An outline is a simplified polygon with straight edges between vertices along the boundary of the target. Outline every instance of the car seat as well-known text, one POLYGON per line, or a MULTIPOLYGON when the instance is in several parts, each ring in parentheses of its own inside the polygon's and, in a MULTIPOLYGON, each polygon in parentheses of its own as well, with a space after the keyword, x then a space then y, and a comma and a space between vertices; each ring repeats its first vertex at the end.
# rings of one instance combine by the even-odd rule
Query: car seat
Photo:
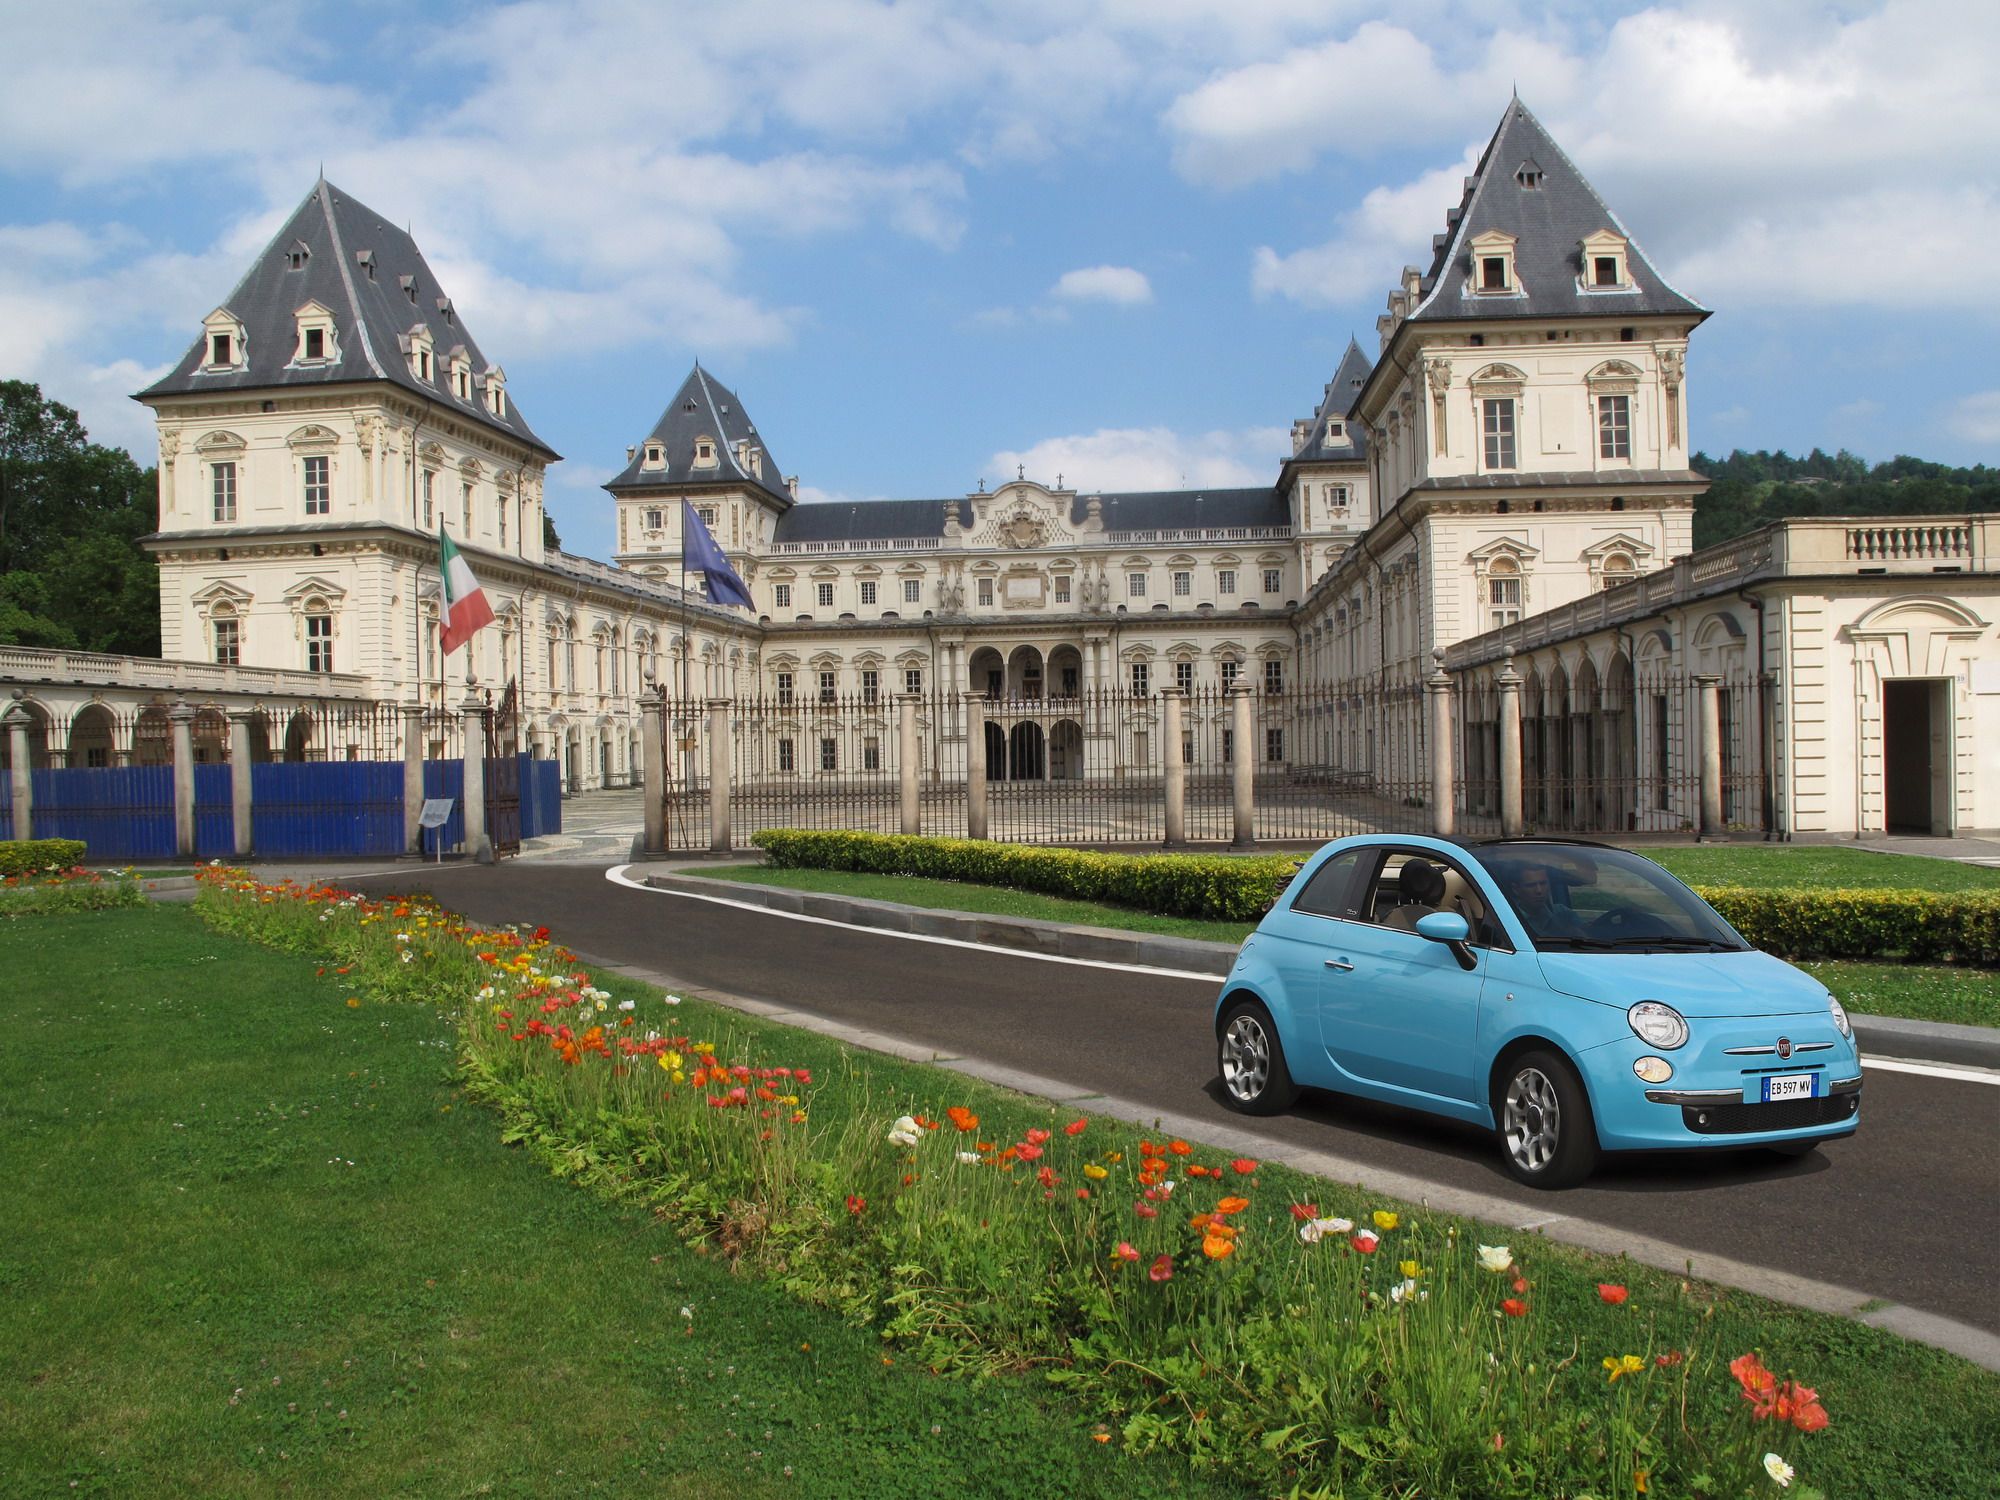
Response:
POLYGON ((1446 890, 1445 872, 1438 866, 1416 857, 1404 862, 1397 879, 1400 903, 1382 918, 1384 925, 1414 932, 1417 920, 1438 911, 1446 890))
POLYGON ((1444 868, 1444 890, 1439 909, 1455 911, 1466 919, 1473 942, 1481 940, 1486 922, 1486 905, 1464 875, 1455 869, 1444 868))

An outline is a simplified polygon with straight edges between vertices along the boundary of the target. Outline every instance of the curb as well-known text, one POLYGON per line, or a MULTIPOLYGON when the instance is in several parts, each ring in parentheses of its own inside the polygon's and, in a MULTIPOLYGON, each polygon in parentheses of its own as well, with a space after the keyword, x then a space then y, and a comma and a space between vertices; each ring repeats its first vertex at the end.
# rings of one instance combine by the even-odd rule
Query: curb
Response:
MULTIPOLYGON (((731 899, 783 913, 812 916, 857 927, 943 937, 1008 950, 1226 976, 1237 954, 1235 945, 1139 934, 1020 918, 964 914, 879 901, 729 881, 687 873, 685 867, 655 872, 642 865, 631 871, 651 887, 703 895, 728 894, 731 899)), ((1890 1058, 2000 1069, 2000 1028, 1875 1016, 1849 1012, 1858 1040, 1867 1052, 1890 1058)))
POLYGON ((1235 945, 1004 916, 966 914, 885 902, 713 879, 676 872, 650 873, 640 866, 633 871, 647 886, 705 896, 726 893, 731 899, 783 913, 815 917, 857 927, 947 938, 1010 951, 1210 974, 1219 980, 1228 973, 1237 952, 1235 945))
MULTIPOLYGON (((1312 1176, 1418 1204, 1430 1210, 1491 1223, 1576 1248, 1617 1256, 1666 1272, 1688 1276, 1778 1302, 1849 1319, 1958 1356, 1991 1371, 2000 1372, 2000 1334, 1841 1286, 1701 1251, 1544 1208, 1387 1170, 1356 1158, 1311 1150, 1209 1120, 1176 1114, 1069 1083, 969 1057, 959 1056, 778 1004, 680 983, 662 972, 578 952, 582 961, 634 980, 904 1060, 933 1065, 1019 1093, 1063 1104, 1088 1107, 1098 1114, 1277 1163, 1312 1176)), ((648 884, 660 884, 674 877, 648 877, 648 884)))

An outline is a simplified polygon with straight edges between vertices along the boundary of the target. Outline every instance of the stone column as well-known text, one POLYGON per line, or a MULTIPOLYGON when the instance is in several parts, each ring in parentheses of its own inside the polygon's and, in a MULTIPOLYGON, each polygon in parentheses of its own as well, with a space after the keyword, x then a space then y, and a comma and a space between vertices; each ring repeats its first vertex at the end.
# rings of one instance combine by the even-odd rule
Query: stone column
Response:
POLYGON ((1180 846, 1186 842, 1185 806, 1186 802, 1186 765, 1182 748, 1185 693, 1177 687, 1161 690, 1162 703, 1165 811, 1165 843, 1169 846, 1180 846))
POLYGON ((463 728, 462 775, 464 848, 468 856, 481 863, 493 863, 494 857, 485 825, 484 788, 484 762, 487 707, 482 697, 470 692, 461 706, 463 728))
POLYGON ((712 852, 722 854, 731 851, 730 795, 731 791, 731 762, 730 699, 712 697, 707 699, 709 744, 709 796, 712 852))
POLYGON ((425 797, 424 781, 425 749, 423 738, 425 709, 421 703, 403 705, 401 710, 403 722, 405 852, 421 856, 423 831, 419 822, 425 797))
POLYGON ((191 729, 196 710, 183 699, 177 699, 169 708, 173 774, 173 799, 177 858, 192 859, 195 854, 195 792, 194 763, 191 729))
POLYGON ((664 853, 666 828, 664 802, 666 778, 665 756, 667 751, 663 725, 664 687, 659 687, 648 692, 641 697, 644 816, 642 851, 648 855, 664 853))
POLYGON ((1433 650, 1434 670, 1425 683, 1430 712, 1429 719, 1433 832, 1438 837, 1451 837, 1455 827, 1455 799, 1452 726, 1454 707, 1453 681, 1444 669, 1443 650, 1433 650))
POLYGON ((245 709, 232 709, 229 713, 231 732, 230 749, 234 854, 240 859, 249 858, 253 849, 253 772, 251 750, 251 728, 255 712, 245 709))
POLYGON ((898 695, 898 762, 900 789, 900 831, 905 835, 919 835, 921 828, 919 777, 921 769, 917 715, 921 695, 905 693, 898 695))
POLYGON ((1692 679, 1698 690, 1697 746, 1699 774, 1699 837, 1704 840, 1721 839, 1725 834, 1722 792, 1722 748, 1720 739, 1719 690, 1720 676, 1713 674, 1695 674, 1692 679))
POLYGON ((1252 690, 1247 682, 1239 680, 1230 688, 1230 700, 1234 753, 1231 766, 1233 799, 1234 848, 1247 849, 1255 846, 1254 817, 1254 776, 1256 761, 1256 748, 1252 741, 1254 733, 1252 690))
POLYGON ((10 784, 12 803, 12 838, 25 841, 33 838, 31 762, 29 728, 33 720, 28 710, 17 702, 9 706, 6 715, 11 757, 10 784))
POLYGON ((1522 796, 1521 714, 1520 693, 1522 681, 1509 655, 1496 681, 1499 691, 1499 762, 1501 834, 1507 838, 1520 837, 1524 831, 1522 796))
POLYGON ((984 695, 966 691, 962 696, 965 712, 965 741, 967 760, 967 837, 984 840, 988 835, 988 793, 986 769, 984 695))

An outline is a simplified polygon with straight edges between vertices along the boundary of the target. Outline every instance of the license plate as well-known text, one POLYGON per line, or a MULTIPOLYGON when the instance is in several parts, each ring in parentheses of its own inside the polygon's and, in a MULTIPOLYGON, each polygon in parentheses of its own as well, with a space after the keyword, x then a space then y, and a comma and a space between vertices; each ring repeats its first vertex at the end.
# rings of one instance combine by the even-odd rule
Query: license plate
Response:
POLYGON ((1802 1074, 1766 1076, 1761 1079, 1761 1102, 1772 1102, 1795 1099, 1810 1099, 1816 1096, 1816 1075, 1809 1073, 1802 1074))

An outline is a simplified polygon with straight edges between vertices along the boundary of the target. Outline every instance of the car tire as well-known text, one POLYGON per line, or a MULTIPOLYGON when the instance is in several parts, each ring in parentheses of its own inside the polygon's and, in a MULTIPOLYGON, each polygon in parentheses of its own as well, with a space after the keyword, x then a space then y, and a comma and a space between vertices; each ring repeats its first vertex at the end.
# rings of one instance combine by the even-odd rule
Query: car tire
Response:
POLYGON ((1524 1184, 1545 1189, 1567 1188, 1584 1180, 1595 1167, 1599 1149, 1588 1097, 1572 1065, 1558 1053, 1539 1049, 1520 1054, 1509 1066, 1496 1091, 1493 1105, 1503 1159, 1512 1175, 1524 1184))
POLYGON ((1250 1115, 1272 1115, 1287 1109, 1296 1101, 1299 1092, 1290 1075, 1276 1027, 1266 1007, 1253 1000, 1238 1000, 1224 1012, 1218 1031, 1218 1071, 1221 1077, 1223 1102, 1233 1110, 1250 1115))

